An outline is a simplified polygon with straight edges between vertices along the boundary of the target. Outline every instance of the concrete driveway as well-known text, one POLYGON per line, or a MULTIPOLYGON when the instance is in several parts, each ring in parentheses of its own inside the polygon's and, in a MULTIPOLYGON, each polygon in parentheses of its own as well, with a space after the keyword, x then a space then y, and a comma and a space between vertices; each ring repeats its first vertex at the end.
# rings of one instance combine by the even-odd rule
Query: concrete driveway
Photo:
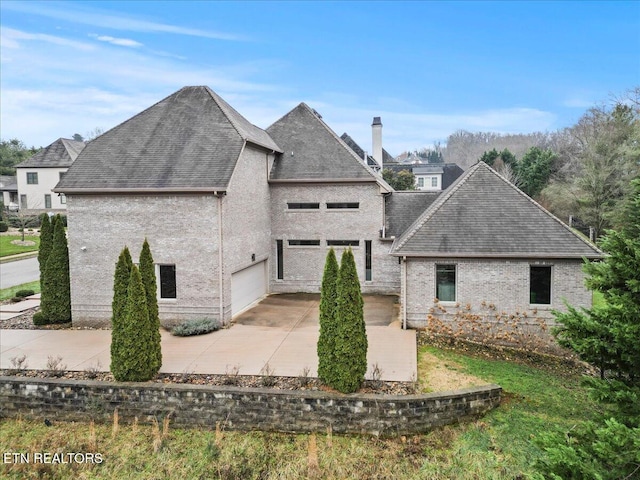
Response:
MULTIPOLYGON (((225 374, 237 369, 240 375, 259 375, 268 367, 274 376, 298 376, 307 368, 310 376, 317 376, 317 363, 316 346, 319 333, 317 318, 319 297, 305 294, 269 296, 253 308, 238 316, 231 327, 205 335, 190 337, 176 337, 162 331, 163 364, 160 372, 178 373, 225 374)), ((49 357, 62 356, 62 363, 70 370, 95 369, 109 371, 111 331, 107 330, 0 330, 0 368, 11 368, 11 359, 26 354, 29 369, 45 369, 49 357)), ((394 297, 366 296, 365 301, 365 316, 369 346, 367 358, 368 366, 367 378, 370 378, 372 367, 377 364, 384 380, 409 381, 417 378, 417 360, 415 331, 400 329, 394 316, 382 313, 397 311, 394 297)))

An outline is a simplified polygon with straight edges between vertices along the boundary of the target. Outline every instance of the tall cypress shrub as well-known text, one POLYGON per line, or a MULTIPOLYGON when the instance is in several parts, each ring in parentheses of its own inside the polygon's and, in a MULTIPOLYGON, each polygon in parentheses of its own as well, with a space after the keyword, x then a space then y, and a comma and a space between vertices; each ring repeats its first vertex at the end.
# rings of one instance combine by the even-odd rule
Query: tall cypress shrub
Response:
POLYGON ((71 321, 71 309, 68 249, 64 226, 62 221, 57 218, 54 222, 54 229, 52 249, 47 259, 43 284, 41 288, 41 307, 40 315, 34 317, 34 323, 39 324, 66 323, 71 321))
POLYGON ((120 254, 115 268, 112 307, 112 330, 111 353, 112 364, 111 368, 112 372, 114 368, 113 363, 114 359, 119 357, 123 344, 125 313, 128 295, 128 287, 130 280, 132 265, 132 259, 128 247, 125 246, 120 254))
POLYGON ((153 336, 151 347, 155 354, 153 367, 157 373, 162 364, 162 357, 160 345, 161 340, 159 315, 157 297, 157 285, 155 273, 155 267, 149 244, 146 237, 140 255, 139 264, 140 273, 145 290, 150 323, 153 336))
POLYGON ((368 345, 363 310, 363 301, 353 252, 349 249, 343 252, 337 283, 337 309, 336 313, 337 325, 337 331, 335 343, 335 354, 336 378, 332 380, 331 386, 343 393, 351 393, 357 390, 364 379, 367 367, 367 353, 368 345))
POLYGON ((158 372, 154 368, 155 354, 152 348, 152 333, 146 301, 146 293, 139 270, 136 265, 132 265, 128 288, 127 299, 118 348, 112 355, 111 364, 111 371, 117 381, 148 381, 158 372))
POLYGON ((47 260, 52 248, 53 238, 53 229, 55 225, 49 220, 49 215, 45 213, 42 216, 40 232, 40 240, 38 256, 41 289, 44 279, 44 272, 47 260))
POLYGON ((330 384, 332 379, 336 377, 335 372, 336 363, 335 358, 335 342, 337 331, 336 315, 337 285, 337 280, 339 268, 334 250, 331 248, 327 254, 321 286, 321 293, 319 311, 319 315, 320 333, 317 345, 317 352, 319 361, 318 366, 318 377, 327 384, 330 384))

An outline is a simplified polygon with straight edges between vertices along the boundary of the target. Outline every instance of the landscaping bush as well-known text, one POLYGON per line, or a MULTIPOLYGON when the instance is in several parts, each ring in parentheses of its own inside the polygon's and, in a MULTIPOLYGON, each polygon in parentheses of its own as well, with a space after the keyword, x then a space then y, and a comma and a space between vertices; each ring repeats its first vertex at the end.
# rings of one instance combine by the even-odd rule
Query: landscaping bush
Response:
POLYGON ((8 231, 9 227, 8 223, 3 221, 1 222, 0 223, 0 232, 4 232, 8 231))
POLYGON ((17 303, 22 301, 25 299, 22 297, 15 296, 10 299, 10 301, 13 303, 17 303))
MULTIPOLYGON (((139 268, 142 281, 145 289, 146 295, 147 306, 153 339, 154 344, 160 345, 161 338, 160 335, 160 328, 159 313, 157 299, 157 288, 155 272, 155 266, 149 244, 145 237, 140 255, 139 262, 139 268)), ((157 372, 162 365, 161 348, 155 350, 157 357, 154 361, 153 367, 157 372)))
POLYGON ((176 336, 188 336, 199 335, 209 333, 220 329, 220 324, 217 320, 208 318, 204 318, 200 319, 196 319, 188 320, 175 327, 172 331, 172 334, 176 336))
POLYGON ((25 228, 36 228, 40 227, 41 221, 39 216, 31 216, 26 219, 24 225, 25 228))
POLYGON ((46 263, 52 248, 53 242, 53 229, 55 225, 50 222, 49 215, 43 214, 41 222, 40 241, 38 254, 38 258, 40 274, 40 282, 42 286, 45 282, 45 271, 46 263))
POLYGON ((19 290, 15 292, 14 296, 22 298, 30 296, 35 294, 34 290, 26 289, 22 289, 24 290, 19 290))
POLYGON ((336 285, 339 268, 333 247, 327 254, 321 287, 321 293, 319 311, 319 316, 320 332, 317 347, 317 352, 319 361, 318 366, 318 377, 327 384, 331 384, 331 380, 336 377, 335 371, 336 367, 335 356, 335 342, 337 330, 336 315, 336 285))
POLYGON ((48 323, 66 323, 71 321, 70 279, 69 278, 69 261, 67 241, 62 222, 56 221, 55 224, 52 248, 46 262, 44 280, 41 286, 41 310, 44 320, 48 323))
POLYGON ((349 248, 343 252, 336 287, 337 296, 336 307, 337 330, 335 341, 335 371, 337 375, 335 379, 331 379, 330 385, 343 393, 353 393, 360 387, 367 369, 367 353, 368 345, 363 310, 363 300, 354 257, 352 252, 349 248))
POLYGON ((110 348, 112 363, 111 369, 113 372, 113 359, 117 356, 121 349, 123 343, 125 311, 128 295, 128 287, 131 275, 132 259, 128 247, 125 246, 121 252, 115 268, 114 279, 112 309, 112 339, 110 348))
POLYGON ((45 317, 41 311, 39 311, 32 316, 34 325, 39 326, 45 325, 48 324, 48 323, 45 317))
MULTIPOLYGON (((111 371, 117 381, 147 381, 154 377, 158 370, 156 364, 159 354, 160 345, 154 342, 154 336, 146 303, 146 294, 139 270, 136 265, 132 265, 124 317, 121 326, 120 339, 117 350, 112 352, 111 371)), ((111 335, 115 335, 114 330, 111 335)))

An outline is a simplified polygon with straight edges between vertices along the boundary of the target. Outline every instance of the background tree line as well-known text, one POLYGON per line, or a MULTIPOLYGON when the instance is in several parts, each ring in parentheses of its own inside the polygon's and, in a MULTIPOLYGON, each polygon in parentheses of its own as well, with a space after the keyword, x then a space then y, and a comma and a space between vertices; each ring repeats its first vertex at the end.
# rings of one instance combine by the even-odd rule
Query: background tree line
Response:
POLYGON ((449 136, 445 146, 437 145, 433 150, 425 149, 415 153, 422 157, 456 163, 465 170, 479 160, 486 162, 565 222, 572 217, 591 227, 595 238, 600 237, 607 228, 616 227, 620 221, 620 205, 629 197, 631 181, 640 175, 640 87, 636 87, 605 104, 595 106, 586 111, 575 125, 554 132, 504 135, 492 132, 471 132, 460 130, 449 136))

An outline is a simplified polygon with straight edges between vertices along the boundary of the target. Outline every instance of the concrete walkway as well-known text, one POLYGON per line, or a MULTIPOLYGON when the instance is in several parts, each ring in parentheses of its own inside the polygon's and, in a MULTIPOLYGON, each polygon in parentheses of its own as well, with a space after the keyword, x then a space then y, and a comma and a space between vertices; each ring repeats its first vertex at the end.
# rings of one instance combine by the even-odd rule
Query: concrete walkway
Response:
MULTIPOLYGON (((176 337, 162 331, 163 373, 225 374, 237 369, 240 375, 259 375, 268 367, 274 376, 299 376, 308 367, 310 376, 317 376, 317 363, 316 346, 319 334, 318 321, 313 321, 317 311, 315 298, 300 297, 298 303, 293 296, 270 296, 255 307, 262 314, 256 315, 253 309, 238 317, 235 324, 229 328, 201 336, 187 337, 176 337), (281 318, 282 322, 274 322, 273 318, 281 318)), ((107 330, 0 330, 0 369, 12 368, 11 359, 25 355, 29 369, 45 369, 49 357, 60 357, 68 370, 109 370, 111 332, 107 330)), ((370 378, 373 365, 378 365, 383 380, 410 381, 417 378, 417 352, 415 331, 400 329, 397 321, 389 325, 380 325, 380 312, 383 306, 370 299, 369 309, 379 313, 368 315, 365 298, 365 320, 368 316, 375 325, 367 323, 368 349, 368 371, 366 377, 370 378)), ((385 314, 387 324, 394 319, 385 314)))

